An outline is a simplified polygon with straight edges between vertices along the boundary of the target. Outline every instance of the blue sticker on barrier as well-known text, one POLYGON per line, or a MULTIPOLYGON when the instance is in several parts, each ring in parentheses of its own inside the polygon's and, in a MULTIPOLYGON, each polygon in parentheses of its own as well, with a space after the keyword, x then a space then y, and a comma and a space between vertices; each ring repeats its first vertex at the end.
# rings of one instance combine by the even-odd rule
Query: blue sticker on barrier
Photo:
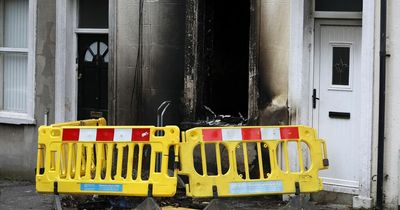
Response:
POLYGON ((122 184, 93 184, 84 183, 80 184, 80 190, 83 191, 95 191, 112 192, 122 192, 123 187, 122 184))
POLYGON ((238 195, 249 194, 271 193, 278 193, 283 192, 283 185, 282 181, 261 181, 259 182, 238 182, 230 183, 230 193, 238 195))

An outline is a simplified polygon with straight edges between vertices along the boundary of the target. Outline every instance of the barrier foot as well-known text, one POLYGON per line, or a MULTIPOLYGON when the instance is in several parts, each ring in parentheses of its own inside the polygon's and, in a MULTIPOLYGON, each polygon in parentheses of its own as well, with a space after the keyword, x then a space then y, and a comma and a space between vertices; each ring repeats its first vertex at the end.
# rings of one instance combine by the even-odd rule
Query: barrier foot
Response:
POLYGON ((226 210, 228 209, 228 205, 226 203, 219 199, 215 198, 216 199, 212 199, 210 203, 203 209, 205 210, 226 210))
POLYGON ((315 205, 308 201, 310 200, 305 196, 300 195, 296 195, 292 197, 291 197, 287 205, 281 208, 281 210, 315 210, 317 209, 315 205))
POLYGON ((55 195, 54 196, 54 209, 57 210, 62 210, 61 200, 59 195, 57 194, 55 195))
POLYGON ((161 210, 161 209, 154 199, 151 197, 147 197, 144 201, 135 208, 135 210, 161 210))

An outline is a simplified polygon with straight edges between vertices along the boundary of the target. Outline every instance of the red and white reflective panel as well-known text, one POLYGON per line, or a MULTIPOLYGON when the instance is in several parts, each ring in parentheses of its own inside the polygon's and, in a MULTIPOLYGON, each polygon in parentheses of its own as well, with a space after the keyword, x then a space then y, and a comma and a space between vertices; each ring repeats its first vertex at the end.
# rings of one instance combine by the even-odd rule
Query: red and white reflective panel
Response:
POLYGON ((92 128, 67 128, 63 129, 63 133, 62 138, 63 141, 69 141, 92 142, 99 141, 110 142, 120 142, 143 141, 150 141, 150 128, 98 128, 100 129, 92 128))
POLYGON ((212 128, 208 128, 202 129, 203 141, 229 141, 250 140, 274 140, 295 139, 299 139, 299 134, 298 127, 275 127, 270 128, 212 128))

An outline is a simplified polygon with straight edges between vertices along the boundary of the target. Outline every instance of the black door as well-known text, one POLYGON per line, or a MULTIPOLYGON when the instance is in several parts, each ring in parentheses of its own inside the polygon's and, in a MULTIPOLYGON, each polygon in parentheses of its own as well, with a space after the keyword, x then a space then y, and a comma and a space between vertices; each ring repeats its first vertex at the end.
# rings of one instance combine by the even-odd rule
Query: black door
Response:
POLYGON ((103 34, 80 34, 78 37, 78 66, 79 64, 78 73, 78 119, 87 119, 92 118, 107 117, 108 112, 107 108, 108 100, 108 63, 109 59, 108 44, 108 36, 103 34))

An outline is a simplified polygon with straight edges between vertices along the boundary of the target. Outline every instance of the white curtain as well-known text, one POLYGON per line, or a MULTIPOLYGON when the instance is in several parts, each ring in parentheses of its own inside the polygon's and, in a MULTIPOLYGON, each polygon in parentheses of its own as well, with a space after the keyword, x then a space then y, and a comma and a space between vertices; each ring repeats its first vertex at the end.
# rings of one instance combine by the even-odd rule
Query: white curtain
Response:
POLYGON ((27 84, 27 67, 28 58, 27 54, 28 42, 27 44, 28 28, 29 0, 0 0, 0 2, 3 1, 3 30, 3 42, 1 47, 10 48, 16 51, 21 50, 21 52, 12 53, 10 52, 0 52, 1 54, 3 81, 3 85, 2 89, 3 93, 3 105, 2 109, 6 111, 19 112, 26 112, 27 84))

